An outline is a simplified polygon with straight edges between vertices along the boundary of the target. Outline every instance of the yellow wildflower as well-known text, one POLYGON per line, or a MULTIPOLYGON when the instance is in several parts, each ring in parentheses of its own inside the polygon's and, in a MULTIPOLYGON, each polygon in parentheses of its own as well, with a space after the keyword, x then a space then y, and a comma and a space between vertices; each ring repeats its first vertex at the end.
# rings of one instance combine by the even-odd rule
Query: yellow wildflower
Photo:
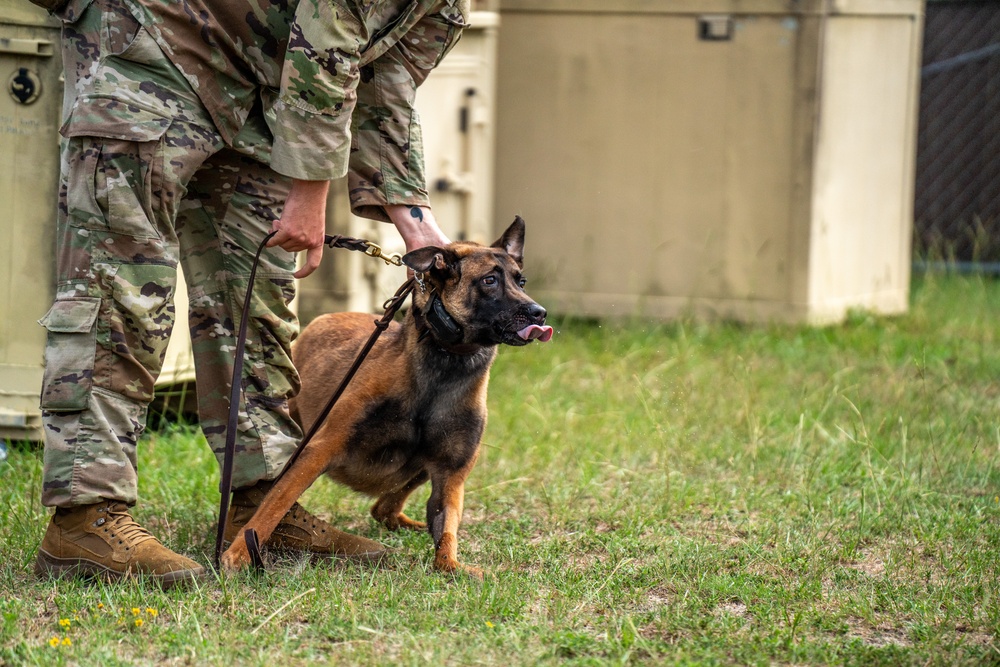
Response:
POLYGON ((61 644, 67 646, 71 646, 72 644, 71 639, 67 636, 62 640, 61 644))
POLYGON ((147 607, 145 611, 146 611, 146 614, 154 618, 158 616, 158 612, 155 608, 151 608, 147 607))
POLYGON ((68 628, 71 626, 71 622, 69 618, 59 619, 59 625, 64 628, 68 628))
POLYGON ((495 626, 490 621, 486 621, 486 626, 490 628, 492 628, 495 626))
POLYGON ((59 638, 54 636, 48 642, 50 646, 54 648, 58 646, 59 644, 59 638))
POLYGON ((140 608, 136 607, 133 607, 131 611, 134 616, 138 616, 141 612, 140 608))
POLYGON ((143 619, 139 618, 135 619, 134 623, 136 627, 141 627, 144 623, 143 619))

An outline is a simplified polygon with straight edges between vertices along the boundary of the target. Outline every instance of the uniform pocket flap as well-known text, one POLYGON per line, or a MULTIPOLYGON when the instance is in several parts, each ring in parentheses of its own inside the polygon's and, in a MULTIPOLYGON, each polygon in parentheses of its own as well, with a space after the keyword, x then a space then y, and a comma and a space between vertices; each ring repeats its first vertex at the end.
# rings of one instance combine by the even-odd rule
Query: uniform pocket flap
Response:
POLYGON ((86 333, 91 330, 96 320, 101 302, 100 298, 86 297, 56 301, 39 323, 49 331, 59 333, 86 333))
POLYGON ((99 97, 83 97, 78 99, 60 132, 66 138, 82 136, 108 138, 138 142, 157 141, 163 136, 171 122, 170 118, 158 113, 119 99, 99 97))
POLYGON ((469 26, 469 18, 471 10, 470 5, 470 0, 446 0, 447 6, 440 10, 440 15, 448 22, 456 26, 465 27, 469 26))
POLYGON ((44 7, 55 14, 62 22, 69 24, 74 23, 80 19, 86 9, 92 4, 93 0, 30 0, 34 3, 44 7))

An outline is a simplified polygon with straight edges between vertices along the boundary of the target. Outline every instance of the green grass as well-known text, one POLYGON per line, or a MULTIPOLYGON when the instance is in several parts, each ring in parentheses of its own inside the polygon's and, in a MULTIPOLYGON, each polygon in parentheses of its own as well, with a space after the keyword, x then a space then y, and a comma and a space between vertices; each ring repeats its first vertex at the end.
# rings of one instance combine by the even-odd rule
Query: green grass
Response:
MULTIPOLYGON (((0 484, 0 664, 159 665, 449 664, 456 665, 750 664, 967 665, 1000 664, 1000 283, 977 278, 936 276, 916 283, 909 315, 889 319, 856 312, 843 326, 819 328, 725 324, 561 321, 553 343, 503 351, 494 369, 485 449, 468 487, 459 556, 493 573, 483 582, 432 574, 429 536, 385 533, 367 517, 368 501, 321 479, 307 494, 303 504, 342 527, 382 541, 396 550, 384 567, 283 560, 265 574, 213 579, 199 589, 164 592, 144 583, 37 582, 30 569, 48 517, 39 498, 40 452, 13 445, 0 484)), ((207 563, 214 536, 218 472, 200 434, 182 429, 151 434, 140 446, 140 518, 169 545, 207 563)), ((421 515, 426 488, 411 501, 410 514, 421 515)))

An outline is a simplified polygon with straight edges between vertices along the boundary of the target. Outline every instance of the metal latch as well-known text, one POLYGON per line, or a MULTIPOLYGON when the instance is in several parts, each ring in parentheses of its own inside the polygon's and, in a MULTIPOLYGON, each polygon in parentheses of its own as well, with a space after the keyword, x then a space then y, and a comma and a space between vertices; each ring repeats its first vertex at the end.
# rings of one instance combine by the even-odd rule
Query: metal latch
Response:
POLYGON ((726 41, 732 39, 733 27, 733 20, 731 15, 703 15, 698 18, 698 36, 700 40, 717 41, 726 41))
POLYGON ((374 258, 383 260, 388 265, 402 266, 402 256, 398 253, 385 253, 379 245, 368 240, 365 253, 369 256, 374 258))

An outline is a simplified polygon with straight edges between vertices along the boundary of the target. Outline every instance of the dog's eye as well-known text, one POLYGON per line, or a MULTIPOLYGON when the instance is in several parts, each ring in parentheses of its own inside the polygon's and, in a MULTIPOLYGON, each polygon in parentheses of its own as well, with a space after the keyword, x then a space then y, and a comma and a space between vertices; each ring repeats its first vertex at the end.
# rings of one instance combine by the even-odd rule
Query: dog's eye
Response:
POLYGON ((492 275, 488 275, 481 279, 482 284, 489 286, 495 285, 497 282, 497 278, 492 275))
POLYGON ((518 284, 522 289, 526 286, 527 280, 526 278, 522 277, 521 276, 518 280, 518 284))

